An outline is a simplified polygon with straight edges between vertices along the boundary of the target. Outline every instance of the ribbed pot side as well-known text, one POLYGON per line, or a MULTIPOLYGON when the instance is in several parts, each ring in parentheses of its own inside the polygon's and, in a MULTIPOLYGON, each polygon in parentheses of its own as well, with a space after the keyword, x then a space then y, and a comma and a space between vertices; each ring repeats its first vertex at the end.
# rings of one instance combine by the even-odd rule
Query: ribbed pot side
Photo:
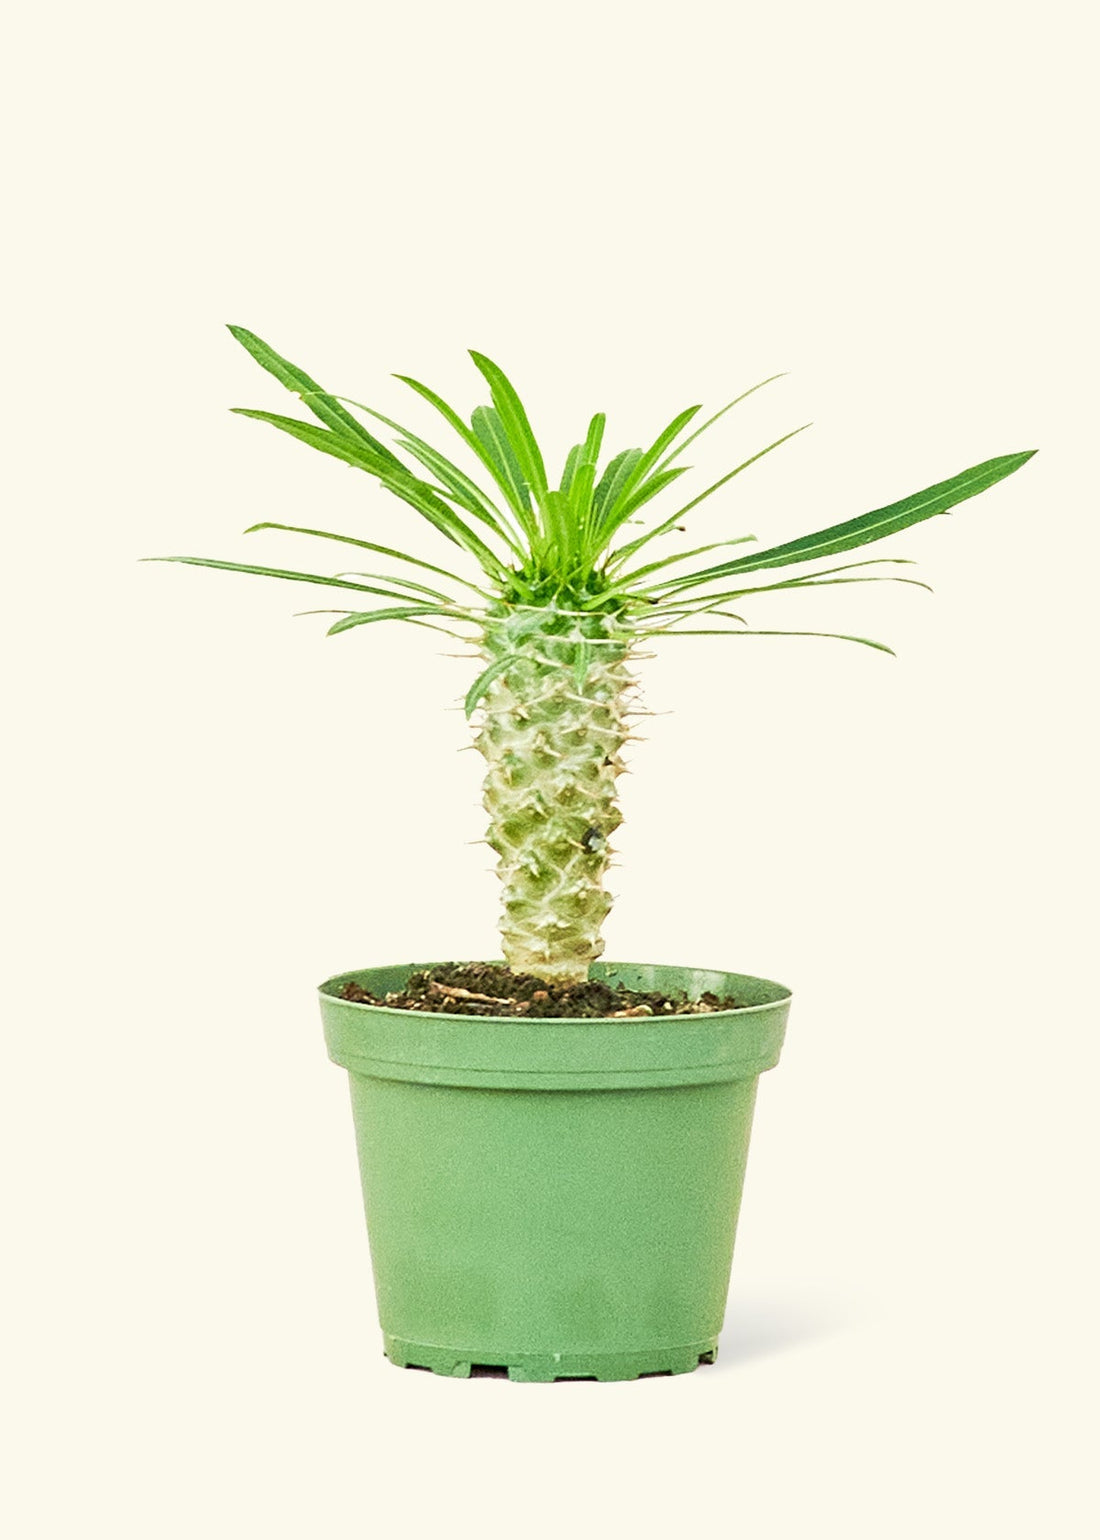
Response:
POLYGON ((715 1356, 724 1315, 758 1076, 777 1062, 789 1007, 789 991, 769 981, 711 971, 612 963, 593 965, 591 974, 639 988, 729 994, 746 1003, 738 1010, 669 1018, 525 1021, 392 1011, 339 1000, 342 982, 353 979, 379 995, 401 986, 411 966, 344 974, 322 986, 321 1003, 330 1057, 348 1069, 379 1315, 386 1353, 394 1363, 459 1376, 496 1369, 514 1380, 625 1379, 645 1374, 686 1372, 715 1356))

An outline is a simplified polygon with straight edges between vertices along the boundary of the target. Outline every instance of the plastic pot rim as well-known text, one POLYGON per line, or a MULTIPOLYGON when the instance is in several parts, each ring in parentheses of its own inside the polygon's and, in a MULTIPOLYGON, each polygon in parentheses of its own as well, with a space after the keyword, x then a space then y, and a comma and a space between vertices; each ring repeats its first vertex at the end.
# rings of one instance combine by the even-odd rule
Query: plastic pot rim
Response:
POLYGON ((778 1063, 792 991, 774 981, 710 969, 687 969, 669 965, 609 962, 592 964, 593 978, 620 978, 630 987, 755 995, 751 1003, 726 1010, 654 1017, 572 1017, 536 1018, 416 1011, 344 1000, 338 993, 345 981, 360 982, 379 994, 400 986, 412 972, 438 964, 420 963, 352 970, 332 977, 320 987, 320 1004, 330 1059, 353 1074, 431 1084, 518 1090, 619 1089, 701 1084, 752 1078, 778 1063))
MULTIPOLYGON (((427 1016, 466 1025, 472 1021, 485 1022, 494 1021, 514 1025, 526 1019, 522 1017, 440 1011, 414 1012, 396 1007, 344 1000, 337 992, 346 982, 361 982, 365 975, 383 972, 404 972, 410 977, 412 973, 443 966, 454 966, 454 959, 445 961, 437 961, 376 965, 344 971, 324 981, 318 988, 320 997, 338 1000, 340 1004, 366 1013, 378 1014, 383 1012, 414 1017, 427 1016)), ((774 992, 774 997, 766 1001, 719 1011, 700 1013, 710 1019, 721 1017, 745 1018, 755 1012, 763 1012, 792 999, 792 989, 774 980, 717 969, 681 965, 629 962, 597 962, 591 965, 591 977, 598 979, 607 971, 652 969, 679 974, 710 975, 717 978, 751 982, 774 992)), ((551 1022, 556 1026, 592 1027, 597 1024, 618 1021, 618 1017, 583 1017, 526 1018, 527 1026, 544 1026, 551 1022)), ((688 1015, 669 1015, 666 1023, 697 1019, 688 1015)), ((504 966, 502 959, 473 961, 491 966, 504 966)))

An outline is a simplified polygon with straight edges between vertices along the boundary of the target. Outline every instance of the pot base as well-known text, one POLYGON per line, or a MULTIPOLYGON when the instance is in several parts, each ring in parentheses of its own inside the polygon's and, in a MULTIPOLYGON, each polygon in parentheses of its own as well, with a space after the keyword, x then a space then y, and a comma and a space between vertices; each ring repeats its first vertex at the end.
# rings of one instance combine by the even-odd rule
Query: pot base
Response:
POLYGON ((714 1363, 717 1352, 717 1336, 685 1346, 613 1353, 604 1352, 553 1354, 514 1353, 483 1356, 475 1350, 468 1351, 411 1341, 384 1333, 384 1353, 396 1367, 423 1369, 451 1377, 467 1378, 485 1372, 517 1382, 549 1383, 558 1380, 594 1379, 600 1381, 624 1381, 650 1376, 689 1373, 703 1363, 714 1363))

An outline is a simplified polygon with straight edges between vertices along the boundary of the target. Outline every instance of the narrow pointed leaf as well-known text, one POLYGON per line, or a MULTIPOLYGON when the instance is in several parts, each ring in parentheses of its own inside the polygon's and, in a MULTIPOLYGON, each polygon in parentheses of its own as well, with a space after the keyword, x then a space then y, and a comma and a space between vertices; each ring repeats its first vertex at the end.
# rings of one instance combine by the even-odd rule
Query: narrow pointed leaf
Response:
POLYGON ((402 435, 402 445, 435 475, 441 486, 467 511, 473 514, 507 542, 517 554, 521 554, 509 526, 483 490, 434 446, 428 443, 403 425, 363 403, 344 396, 332 398, 366 413, 402 435))
POLYGON ((690 502, 679 509, 662 523, 614 552, 611 559, 611 565, 616 566, 640 549, 652 539, 664 534, 676 527, 688 512, 740 473, 805 429, 810 424, 805 424, 769 444, 714 483, 690 502))
POLYGON ((288 570, 203 558, 177 556, 146 558, 142 560, 173 562, 280 579, 365 592, 386 597, 401 598, 406 596, 341 578, 288 570))
MULTIPOLYGON (((613 591, 626 591, 639 578, 649 575, 658 570, 712 550, 755 540, 756 536, 748 535, 727 540, 714 542, 652 562, 644 566, 622 574, 613 591)), ((676 582, 675 578, 666 580, 669 587, 676 582)), ((667 585, 654 585, 654 591, 659 586, 667 585)))
POLYGON ((644 628, 646 634, 651 636, 665 633, 680 625, 684 619, 720 617, 733 619, 746 626, 748 622, 739 614, 720 608, 708 607, 700 612, 685 607, 682 611, 675 608, 670 611, 662 608, 659 615, 671 614, 675 617, 666 625, 652 626, 644 628))
POLYGON ((538 498, 547 490, 548 484, 542 455, 521 400, 505 373, 492 360, 472 349, 469 356, 490 385, 494 406, 499 414, 502 425, 520 467, 524 479, 538 498))
POLYGON ((433 473, 446 491, 460 506, 492 530, 519 556, 523 554, 514 537, 497 512, 488 505, 477 487, 429 445, 419 440, 401 439, 401 447, 408 449, 423 465, 433 473))
POLYGON ((281 530, 327 539, 373 551, 379 554, 409 563, 447 578, 464 586, 486 598, 484 591, 468 580, 447 570, 402 551, 375 543, 337 533, 306 527, 292 526, 277 522, 263 521, 247 528, 243 533, 249 533, 267 529, 281 530))
POLYGON ((710 569, 708 576, 717 577, 812 560, 846 551, 879 540, 930 517, 945 513, 962 502, 981 493, 1017 470, 1031 458, 1035 450, 996 457, 890 505, 758 553, 710 569))
POLYGON ((568 495, 572 486, 575 474, 579 465, 583 461, 585 447, 582 442, 573 446, 568 453, 559 486, 560 491, 568 495))
MULTIPOLYGON (((883 575, 854 578, 821 578, 814 581, 800 580, 736 589, 717 595, 706 595, 698 596, 700 602, 694 605, 689 601, 683 606, 673 603, 671 607, 684 612, 698 615, 710 612, 714 603, 761 594, 783 591, 800 591, 834 585, 880 582, 893 582, 919 587, 928 592, 933 592, 931 586, 918 580, 883 575)), ((661 611, 670 607, 661 602, 661 611)), ((674 601, 677 594, 671 596, 674 601)))
POLYGON ((574 688, 579 695, 582 690, 592 659, 592 645, 586 640, 578 644, 572 670, 574 688))
POLYGON ((686 465, 655 473, 641 484, 636 484, 634 489, 620 506, 611 520, 614 527, 618 527, 667 486, 691 469, 686 465))
POLYGON ((895 656, 894 650, 884 644, 871 639, 846 634, 811 631, 758 630, 704 629, 672 630, 649 633, 652 640, 658 635, 667 637, 692 635, 743 636, 796 636, 819 637, 849 641, 895 656))
POLYGON ((430 485, 416 477, 394 458, 391 463, 379 459, 367 445, 355 443, 330 431, 275 414, 249 409, 233 409, 241 415, 268 423, 295 438, 376 477, 384 487, 416 510, 449 539, 475 556, 484 571, 498 577, 504 569, 499 558, 464 522, 430 485))
POLYGON ((917 580, 885 575, 867 575, 856 578, 840 578, 833 575, 869 566, 892 565, 914 565, 910 560, 899 558, 880 558, 846 564, 792 577, 768 584, 761 584, 714 593, 688 594, 685 600, 680 597, 693 585, 686 584, 682 587, 669 587, 662 593, 648 589, 637 590, 638 596, 647 599, 649 603, 660 606, 660 612, 672 609, 698 614, 706 613, 719 603, 761 593, 826 586, 841 582, 882 581, 907 582, 931 591, 930 586, 917 580))
POLYGON ((571 518, 571 505, 568 497, 560 491, 547 489, 543 494, 543 504, 548 535, 556 548, 567 560, 572 554, 576 541, 574 537, 579 533, 574 522, 571 518))
POLYGON ((786 370, 769 377, 750 388, 728 403, 708 419, 703 424, 672 450, 657 469, 662 469, 673 459, 679 455, 693 442, 734 407, 765 386, 785 376, 786 370))
MULTIPOLYGON (((602 515, 605 526, 610 521, 616 525, 629 515, 628 509, 619 505, 629 503, 635 491, 654 466, 662 453, 687 423, 693 419, 701 409, 698 404, 680 412, 636 462, 630 474, 617 492, 615 498, 604 509, 602 515)), ((665 473, 670 480, 673 473, 665 473)))
POLYGON ((580 546, 586 561, 593 562, 602 544, 598 541, 593 541, 591 531, 595 482, 606 423, 606 414, 598 412, 591 418, 580 462, 570 494, 573 518, 580 532, 580 546))
POLYGON ((602 445, 606 422, 606 414, 598 411, 591 419, 585 441, 583 459, 598 463, 599 456, 602 445))
POLYGON ((388 460, 381 457, 368 445, 300 420, 256 409, 230 408, 235 414, 269 424, 313 448, 337 458, 350 465, 377 475, 390 474, 395 471, 408 472, 392 455, 388 460))
POLYGON ((242 415, 269 423, 292 436, 378 478, 381 484, 420 513, 449 539, 474 555, 486 572, 499 577, 505 569, 499 558, 464 522, 430 485, 416 477, 396 459, 390 464, 380 460, 366 444, 356 444, 327 430, 274 414, 250 409, 234 409, 242 415))
POLYGON ((530 499, 528 486, 521 467, 502 425, 499 415, 494 407, 480 406, 472 413, 472 427, 493 470, 493 474, 506 493, 511 506, 528 517, 530 513, 530 499))
MULTIPOLYGON (((452 596, 412 580, 399 576, 349 569, 334 574, 335 577, 365 578, 388 583, 400 589, 405 588, 425 595, 433 600, 445 603, 455 602, 452 596)), ((399 593, 390 592, 390 597, 404 597, 399 593)))
MULTIPOLYGON (((663 603, 665 599, 677 597, 686 590, 699 584, 717 580, 708 568, 698 573, 680 575, 661 580, 657 584, 638 590, 643 594, 657 596, 663 603)), ((881 557, 847 563, 784 580, 784 585, 821 578, 870 566, 893 565, 915 565, 912 559, 881 557)), ((760 590, 750 588, 734 590, 738 594, 760 590)), ((712 595, 700 595, 699 599, 707 599, 712 595)), ((728 575, 722 572, 719 576, 728 575)))
MULTIPOLYGON (((399 617, 388 616, 382 618, 399 618, 405 623, 419 626, 450 637, 456 641, 467 642, 471 639, 447 627, 439 625, 416 616, 403 614, 399 617)), ((294 612, 296 618, 320 614, 339 614, 345 617, 353 612, 345 610, 326 608, 319 608, 303 611, 294 612)))
POLYGON ((493 477, 519 522, 520 526, 529 537, 535 532, 531 517, 529 500, 519 498, 495 459, 491 456, 482 440, 434 390, 413 378, 402 375, 394 376, 431 404, 462 439, 493 477))
POLYGON ((487 692, 494 680, 504 673, 519 660, 522 655, 512 652, 493 661, 475 680, 466 695, 464 704, 465 716, 469 719, 477 705, 487 692))
POLYGON ((500 578, 505 570, 500 559, 428 485, 410 476, 396 476, 378 475, 381 484, 418 511, 443 534, 475 556, 487 574, 500 578))
POLYGON ((396 460, 391 465, 378 459, 367 445, 356 444, 329 431, 274 414, 246 409, 235 409, 242 415, 269 423, 296 438, 378 478, 383 486, 415 509, 448 538, 474 555, 487 573, 497 577, 505 571, 499 558, 459 517, 428 483, 421 481, 396 460))
POLYGON ((429 614, 444 615, 453 615, 459 619, 471 619, 475 618, 446 608, 413 606, 400 606, 349 614, 329 628, 327 635, 334 635, 368 623, 390 619, 408 620, 429 614))
POLYGON ((765 585, 758 589, 745 590, 741 592, 754 592, 777 591, 783 589, 798 590, 846 584, 889 582, 919 587, 930 593, 934 592, 932 586, 920 580, 889 575, 869 575, 864 577, 836 578, 802 579, 783 584, 765 585))
POLYGON ((593 508, 598 518, 604 522, 605 510, 611 508, 622 487, 627 483, 634 468, 642 457, 643 451, 637 447, 619 452, 609 463, 595 490, 593 501, 593 508))
POLYGON ((587 528, 592 504, 597 466, 595 459, 584 459, 579 466, 570 490, 569 499, 573 518, 577 526, 583 533, 587 528))
POLYGON ((681 508, 674 517, 677 521, 708 497, 761 458, 807 429, 811 425, 807 423, 779 438, 726 474, 681 508))
POLYGON ((399 464, 396 456, 348 412, 335 397, 329 395, 303 371, 285 359, 253 333, 242 327, 230 325, 228 329, 257 362, 289 390, 301 396, 308 409, 331 429, 366 443, 380 458, 399 464))

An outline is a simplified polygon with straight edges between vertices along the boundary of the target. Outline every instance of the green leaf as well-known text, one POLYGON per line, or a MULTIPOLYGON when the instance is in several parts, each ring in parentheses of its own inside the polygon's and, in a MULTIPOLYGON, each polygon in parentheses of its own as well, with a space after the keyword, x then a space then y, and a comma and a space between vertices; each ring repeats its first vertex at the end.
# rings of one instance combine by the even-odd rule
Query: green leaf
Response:
POLYGON ((844 634, 809 631, 757 630, 716 629, 693 629, 680 631, 664 630, 651 633, 651 638, 659 635, 666 637, 694 635, 745 636, 802 636, 844 640, 860 644, 896 657, 892 649, 886 645, 870 639, 844 634))
POLYGON ((440 497, 431 485, 416 477, 395 459, 390 463, 379 460, 366 445, 355 444, 327 430, 271 413, 249 409, 233 409, 241 415, 269 423, 310 446, 329 454, 376 477, 384 487, 416 510, 446 537, 472 554, 487 573, 499 579, 505 570, 499 558, 440 497))
POLYGON ((579 695, 582 691, 592 658, 592 647, 587 640, 581 642, 577 647, 572 670, 572 674, 575 690, 579 695))
POLYGON ((682 609, 675 607, 670 610, 662 609, 656 612, 651 611, 647 612, 659 618, 669 613, 675 617, 665 625, 646 628, 646 635, 663 634, 681 623, 684 619, 697 618, 702 615, 734 619, 746 627, 748 622, 739 614, 711 606, 707 606, 699 611, 686 607, 682 609))
POLYGON ((398 461, 380 462, 367 445, 355 444, 326 430, 275 414, 247 409, 234 409, 242 415, 269 423, 305 443, 374 475, 386 489, 414 508, 445 536, 474 555, 484 570, 493 577, 500 578, 505 570, 499 558, 440 497, 430 485, 416 477, 398 461))
POLYGON ((407 449, 436 476, 441 485, 460 505, 499 535, 518 556, 524 556, 516 542, 512 531, 497 509, 480 488, 444 455, 409 429, 366 404, 345 396, 331 398, 366 413, 403 435, 402 447, 407 449))
POLYGON ((468 580, 445 569, 399 550, 345 535, 306 527, 292 526, 277 522, 263 521, 247 528, 245 534, 266 529, 272 529, 298 533, 327 539, 369 550, 419 567, 445 577, 466 587, 486 598, 491 597, 468 580))
POLYGON ((413 378, 401 374, 393 376, 430 403, 445 419, 487 469, 504 495, 527 537, 532 538, 536 531, 531 516, 529 500, 517 498, 508 479, 502 472, 480 438, 434 390, 413 378))
POLYGON ((662 469, 674 458, 679 455, 693 442, 730 410, 760 389, 780 378, 785 377, 786 371, 781 372, 769 377, 750 388, 728 403, 672 450, 657 469, 662 469))
POLYGON ((680 466, 656 473, 644 482, 636 486, 625 501, 621 503, 613 521, 616 529, 641 507, 679 477, 692 467, 680 466))
MULTIPOLYGON (((628 591, 635 580, 661 569, 715 549, 753 541, 757 537, 750 535, 711 543, 666 557, 621 575, 611 592, 628 591)), ((655 590, 662 585, 654 585, 647 592, 655 590)), ((669 580, 669 584, 676 582, 674 578, 669 580)))
POLYGON ((583 458, 585 446, 582 442, 573 446, 568 453, 560 482, 560 491, 568 495, 572 486, 576 471, 583 458))
POLYGON ((505 491, 511 506, 530 518, 530 501, 529 490, 519 462, 505 432, 498 413, 493 407, 482 406, 475 409, 472 415, 472 427, 498 483, 505 491))
POLYGON ((474 556, 487 574, 499 580, 503 578, 506 570, 500 559, 427 484, 407 475, 400 476, 379 475, 381 484, 418 511, 443 534, 474 556))
MULTIPOLYGON (((437 607, 403 606, 365 612, 349 614, 329 628, 327 635, 334 635, 368 623, 390 619, 409 620, 426 614, 451 615, 455 612, 448 608, 437 607)), ((467 614, 458 614, 455 618, 471 620, 475 618, 467 614)))
POLYGON ((571 504, 569 498, 561 491, 548 489, 543 494, 543 503, 545 514, 547 533, 552 543, 562 557, 568 560, 573 554, 576 543, 575 536, 580 532, 571 517, 571 504))
POLYGON ((486 504, 485 499, 475 484, 430 445, 414 437, 407 437, 399 440, 400 446, 410 451, 437 479, 459 505, 483 521, 497 533, 504 536, 505 531, 486 504))
POLYGON ((293 570, 279 569, 212 559, 177 556, 145 558, 141 560, 172 562, 224 570, 352 590, 394 598, 406 598, 404 595, 335 577, 330 577, 293 570))
POLYGON ((885 582, 901 583, 910 586, 917 586, 930 593, 934 592, 932 586, 920 580, 890 575, 869 575, 864 577, 846 578, 813 578, 809 577, 781 584, 767 585, 749 590, 742 590, 741 593, 776 591, 783 589, 805 589, 846 584, 885 582))
POLYGON ((308 375, 280 355, 253 333, 242 327, 230 325, 228 329, 257 362, 289 390, 301 396, 308 409, 331 429, 365 443, 381 458, 396 465, 401 463, 386 446, 374 437, 333 397, 324 392, 308 375))
POLYGON ((345 463, 376 475, 389 474, 395 469, 405 472, 404 468, 392 455, 388 461, 379 456, 365 443, 357 442, 326 429, 278 414, 254 409, 230 408, 235 414, 267 423, 308 445, 341 460, 345 463))
POLYGON ((569 498, 573 518, 579 529, 586 530, 589 520, 589 514, 592 507, 595 477, 597 468, 595 459, 585 459, 580 463, 570 489, 569 498))
POLYGON ((470 350, 470 355, 475 365, 490 385, 493 403, 526 482, 539 499, 547 490, 547 479, 542 455, 521 400, 507 376, 494 362, 475 350, 470 350))
MULTIPOLYGON (((455 602, 452 596, 424 585, 420 583, 400 576, 348 569, 333 575, 337 577, 359 577, 385 582, 426 595, 431 599, 447 603, 455 602)), ((405 597, 405 595, 391 593, 386 596, 397 597, 405 597)))
POLYGON ((945 513, 958 504, 982 492, 1016 471, 1031 458, 1035 450, 996 457, 890 505, 753 555, 723 564, 697 576, 700 580, 812 560, 842 552, 879 540, 930 517, 945 513))
POLYGON ((623 486, 627 484, 634 468, 641 459, 644 452, 638 448, 632 448, 619 452, 608 464, 602 477, 595 490, 593 501, 593 508, 602 525, 605 520, 605 510, 612 508, 623 486))
MULTIPOLYGON (((469 642, 470 639, 448 627, 439 625, 423 619, 418 616, 382 617, 379 611, 380 618, 399 618, 408 624, 415 625, 450 637, 461 642, 469 642)), ((319 608, 295 612, 295 618, 318 614, 338 614, 346 616, 353 612, 329 608, 319 608)))
POLYGON ((812 424, 806 423, 779 438, 722 477, 681 508, 673 517, 677 521, 709 496, 762 457, 808 428, 812 424))
POLYGON ((598 463, 606 422, 606 414, 598 411, 591 419, 586 437, 582 459, 598 463))
POLYGON ((437 479, 456 502, 492 530, 522 559, 524 553, 512 533, 495 510, 488 504, 475 484, 430 445, 414 438, 398 440, 402 447, 408 449, 437 479))
POLYGON ((603 412, 594 414, 590 422, 579 465, 570 490, 570 502, 574 521, 581 534, 581 545, 585 560, 591 564, 600 545, 592 546, 590 533, 595 481, 606 422, 606 416, 603 412))
MULTIPOLYGON (((911 560, 899 558, 879 558, 850 563, 801 575, 774 583, 724 591, 721 595, 705 594, 697 596, 699 602, 800 587, 824 586, 825 580, 838 581, 832 575, 873 565, 894 564, 914 565, 911 560)), ((654 602, 664 603, 676 599, 689 589, 718 579, 704 575, 697 584, 695 574, 686 574, 681 577, 673 577, 655 585, 639 590, 639 594, 655 596, 654 602)), ((917 580, 895 578, 888 580, 916 582, 917 580)), ((845 581, 861 581, 856 578, 845 581)), ((919 582, 918 586, 929 587, 919 582)))
MULTIPOLYGON (((602 520, 606 528, 609 523, 616 527, 630 514, 629 503, 635 490, 641 484, 664 450, 683 428, 701 410, 701 406, 695 405, 679 413, 635 463, 630 475, 618 490, 614 498, 602 511, 602 520)), ((662 486, 680 472, 666 472, 662 486)))
POLYGON ((612 553, 608 567, 616 567, 651 540, 675 528, 687 513, 715 491, 753 464, 804 430, 811 424, 805 424, 779 438, 740 464, 659 525, 612 553))
POLYGON ((469 719, 477 705, 487 692, 494 680, 507 671, 509 667, 521 660, 521 654, 510 652, 492 662, 475 680, 466 695, 464 704, 465 716, 469 719))

